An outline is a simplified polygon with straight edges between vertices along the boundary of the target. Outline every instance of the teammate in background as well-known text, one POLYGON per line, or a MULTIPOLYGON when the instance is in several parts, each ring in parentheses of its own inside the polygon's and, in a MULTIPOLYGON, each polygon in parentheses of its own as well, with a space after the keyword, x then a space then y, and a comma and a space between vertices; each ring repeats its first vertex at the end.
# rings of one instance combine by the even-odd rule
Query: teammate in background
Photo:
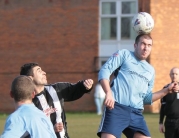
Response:
POLYGON ((161 98, 174 90, 175 91, 179 90, 179 86, 175 83, 171 83, 168 87, 156 92, 152 93, 152 89, 154 84, 155 71, 153 67, 145 59, 150 55, 152 48, 153 43, 152 39, 149 35, 145 34, 137 35, 134 45, 134 52, 129 51, 125 49, 118 51, 109 58, 107 62, 103 65, 99 72, 98 80, 99 80, 106 94, 105 103, 104 101, 105 107, 97 135, 102 138, 120 138, 123 131, 127 138, 150 138, 150 134, 142 113, 144 108, 144 104, 151 104, 155 101, 161 98), (109 85, 110 79, 110 75, 114 72, 115 76, 116 75, 112 81, 111 86, 109 85), (115 71, 120 68, 117 73, 115 71))
POLYGON ((17 76, 13 81, 11 87, 11 91, 10 93, 12 98, 14 98, 16 111, 9 115, 9 116, 6 121, 4 131, 1 137, 2 138, 31 138, 29 137, 38 138, 56 138, 56 137, 53 126, 50 120, 43 112, 36 108, 32 102, 32 98, 33 98, 35 94, 34 89, 34 85, 32 81, 29 77, 25 76, 17 76))
POLYGON ((41 110, 50 118, 57 136, 59 138, 69 138, 67 131, 67 126, 65 112, 63 106, 63 102, 76 100, 80 98, 86 93, 90 92, 92 88, 93 84, 93 80, 91 79, 82 80, 75 84, 64 82, 52 84, 47 85, 47 81, 46 74, 37 63, 26 63, 28 64, 24 64, 21 68, 20 74, 29 76, 33 81, 35 85, 35 97, 33 98, 33 102, 37 108, 41 110))
MULTIPOLYGON (((159 122, 159 131, 165 135, 165 138, 179 138, 179 108, 178 110, 179 104, 179 93, 170 93, 162 98, 161 101, 160 117, 159 122), (167 117, 165 118, 165 122, 163 125, 164 117, 167 117), (165 123, 165 128, 164 126, 165 123)), ((171 82, 175 82, 179 83, 179 68, 175 67, 171 69, 170 74, 171 82)), ((164 88, 168 87, 169 84, 167 84, 164 88)))
POLYGON ((100 83, 97 83, 95 87, 94 98, 96 106, 97 115, 101 115, 103 111, 102 108, 103 110, 103 105, 105 97, 105 94, 102 88, 100 83))

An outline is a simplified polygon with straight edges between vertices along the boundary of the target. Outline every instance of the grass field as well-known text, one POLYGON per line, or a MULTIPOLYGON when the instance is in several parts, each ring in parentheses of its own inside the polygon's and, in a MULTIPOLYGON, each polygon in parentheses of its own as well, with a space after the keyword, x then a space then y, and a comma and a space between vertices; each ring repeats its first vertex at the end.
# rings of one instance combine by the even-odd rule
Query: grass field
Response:
MULTIPOLYGON (((94 113, 67 113, 68 131, 70 135, 71 138, 97 138, 97 137, 96 133, 100 122, 101 116, 99 116, 94 113)), ((148 125, 150 131, 152 136, 152 138, 164 138, 163 135, 164 134, 159 133, 158 128, 158 121, 159 115, 157 114, 144 114, 144 116, 148 125)), ((7 116, 1 114, 0 117, 0 134, 2 133, 4 126, 5 120, 7 116)), ((125 138, 125 136, 120 137, 123 138, 125 138)))

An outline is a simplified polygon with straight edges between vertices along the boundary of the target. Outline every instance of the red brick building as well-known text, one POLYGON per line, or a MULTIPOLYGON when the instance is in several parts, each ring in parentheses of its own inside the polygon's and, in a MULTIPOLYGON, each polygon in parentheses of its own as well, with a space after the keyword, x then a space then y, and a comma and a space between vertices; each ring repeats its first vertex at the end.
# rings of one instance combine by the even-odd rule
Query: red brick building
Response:
MULTIPOLYGON (((162 0, 158 1, 154 0, 130 0, 120 1, 114 0, 114 3, 109 0, 42 0, 38 1, 34 0, 2 0, 0 3, 0 50, 0 81, 1 85, 0 90, 0 112, 11 112, 13 109, 13 101, 9 95, 10 87, 12 79, 19 74, 20 66, 28 62, 38 62, 44 71, 46 71, 49 84, 60 81, 61 82, 70 82, 74 83, 81 79, 92 78, 96 84, 97 80, 97 71, 102 63, 114 52, 118 49, 127 48, 132 49, 130 45, 134 43, 133 38, 128 37, 129 33, 122 29, 121 34, 110 30, 111 36, 103 36, 103 25, 108 25, 109 21, 117 26, 117 32, 121 29, 118 25, 121 25, 125 22, 122 22, 123 17, 131 17, 136 13, 140 11, 145 11, 151 13, 155 21, 155 27, 151 34, 154 40, 154 46, 149 61, 156 69, 156 78, 154 91, 161 89, 164 85, 170 81, 169 74, 170 68, 178 65, 178 61, 177 57, 179 46, 177 39, 177 35, 179 32, 177 29, 178 24, 179 8, 176 7, 177 0, 168 1, 162 0), (133 11, 128 14, 119 13, 123 6, 130 8, 128 4, 135 7, 126 11, 133 11), (112 8, 111 15, 106 12, 103 13, 103 6, 108 9, 112 8), (103 18, 107 19, 112 17, 112 19, 103 22, 103 18), (113 6, 117 9, 114 11, 113 6), (109 41, 105 40, 109 37, 109 41)), ((87 94, 77 101, 65 103, 65 109, 68 111, 95 111, 95 108, 93 96, 93 91, 89 94, 87 94)), ((152 106, 147 106, 146 111, 158 112, 159 101, 152 106)))

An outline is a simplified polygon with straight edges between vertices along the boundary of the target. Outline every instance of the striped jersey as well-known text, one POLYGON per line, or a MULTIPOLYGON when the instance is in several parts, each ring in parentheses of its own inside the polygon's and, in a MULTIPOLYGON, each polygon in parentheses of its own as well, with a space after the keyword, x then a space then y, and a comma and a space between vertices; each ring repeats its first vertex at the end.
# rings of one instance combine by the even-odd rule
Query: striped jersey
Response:
POLYGON ((44 90, 36 95, 35 96, 33 99, 33 104, 34 102, 35 106, 41 110, 50 118, 53 125, 53 126, 57 123, 63 122, 64 130, 59 133, 56 133, 57 137, 58 138, 69 138, 67 130, 67 126, 65 112, 63 107, 64 102, 67 102, 76 100, 82 97, 84 93, 91 91, 91 89, 89 90, 87 90, 83 84, 83 81, 79 81, 79 82, 74 84, 65 82, 59 82, 54 84, 46 85, 45 86, 44 90))

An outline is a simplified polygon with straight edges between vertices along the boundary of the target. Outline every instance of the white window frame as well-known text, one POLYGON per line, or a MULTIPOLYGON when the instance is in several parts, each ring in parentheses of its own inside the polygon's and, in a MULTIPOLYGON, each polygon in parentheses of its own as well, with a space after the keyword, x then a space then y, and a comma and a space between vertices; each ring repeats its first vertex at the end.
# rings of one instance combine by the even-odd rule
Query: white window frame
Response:
MULTIPOLYGON (((138 14, 138 0, 99 0, 99 33, 99 51, 98 56, 101 57, 110 57, 112 53, 113 53, 117 50, 125 48, 131 50, 133 50, 133 46, 134 40, 130 39, 126 40, 122 40, 121 37, 121 32, 120 34, 121 28, 121 17, 133 17, 137 12, 138 14), (117 33, 116 40, 101 40, 101 17, 115 17, 117 20, 117 33), (112 14, 106 15, 102 15, 102 3, 105 2, 115 2, 116 4, 116 14, 110 15, 112 14), (122 2, 136 2, 136 12, 131 14, 122 14, 122 2)), ((102 62, 108 59, 99 58, 98 64, 99 66, 99 68, 101 68, 102 62)))
POLYGON ((133 17, 137 12, 138 14, 138 0, 99 0, 99 7, 100 5, 99 10, 99 42, 118 42, 123 41, 123 42, 127 41, 131 41, 131 39, 127 40, 121 40, 121 33, 119 33, 121 29, 120 27, 121 25, 121 17, 133 17), (115 40, 101 40, 101 17, 108 17, 110 18, 115 17, 117 20, 117 39, 115 40), (105 2, 115 2, 116 4, 116 14, 112 15, 111 14, 107 15, 102 15, 102 3, 105 2), (130 14, 122 14, 121 12, 122 8, 122 4, 121 3, 124 2, 136 2, 136 13, 130 14), (119 7, 121 8, 118 8, 119 7))

